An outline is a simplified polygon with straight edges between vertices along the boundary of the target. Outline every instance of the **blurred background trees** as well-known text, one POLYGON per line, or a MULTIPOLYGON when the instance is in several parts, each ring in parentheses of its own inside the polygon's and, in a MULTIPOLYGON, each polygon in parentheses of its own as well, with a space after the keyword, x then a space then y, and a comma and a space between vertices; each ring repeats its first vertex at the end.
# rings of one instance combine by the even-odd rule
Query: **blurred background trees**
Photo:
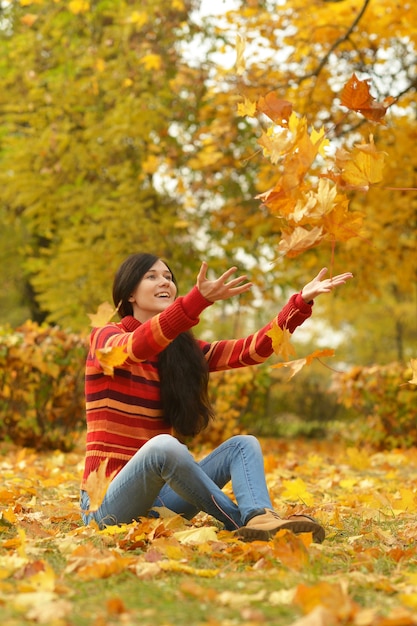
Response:
POLYGON ((129 252, 146 249, 169 259, 180 278, 182 293, 190 287, 203 257, 218 271, 234 262, 249 272, 258 289, 253 297, 219 310, 218 326, 228 333, 240 332, 266 321, 292 290, 298 290, 321 266, 331 264, 331 248, 323 245, 294 259, 278 258, 279 223, 254 197, 270 187, 275 168, 263 158, 258 142, 260 125, 237 115, 237 103, 272 91, 285 100, 316 129, 324 125, 335 148, 339 140, 353 143, 373 133, 378 149, 388 152, 384 181, 367 193, 351 192, 352 207, 365 213, 362 236, 336 247, 333 271, 353 270, 356 279, 333 298, 317 303, 315 316, 326 323, 310 326, 311 336, 318 332, 331 342, 338 336, 338 357, 345 362, 367 363, 406 359, 415 352, 417 332, 416 241, 416 60, 417 18, 411 2, 393 3, 389 0, 313 0, 306 6, 304 0, 203 2, 184 0, 144 0, 139 4, 126 0, 13 0, 3 3, 0 36, 0 152, 2 284, 0 306, 2 321, 17 325, 27 318, 54 323, 75 331, 88 330, 88 314, 109 297, 115 267, 129 252), (395 97, 383 127, 341 109, 338 93, 354 71, 362 79, 369 78, 375 98, 395 97), (237 38, 246 39, 245 68, 240 74, 235 67, 237 38))

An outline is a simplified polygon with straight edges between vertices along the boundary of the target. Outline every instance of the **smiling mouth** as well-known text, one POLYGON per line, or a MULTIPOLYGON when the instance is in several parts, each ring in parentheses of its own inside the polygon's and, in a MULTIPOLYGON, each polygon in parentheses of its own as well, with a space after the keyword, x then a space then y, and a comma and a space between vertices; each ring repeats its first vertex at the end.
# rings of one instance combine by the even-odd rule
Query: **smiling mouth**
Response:
POLYGON ((170 296, 171 295, 167 292, 162 292, 158 294, 156 294, 157 299, 158 298, 169 298, 170 296))

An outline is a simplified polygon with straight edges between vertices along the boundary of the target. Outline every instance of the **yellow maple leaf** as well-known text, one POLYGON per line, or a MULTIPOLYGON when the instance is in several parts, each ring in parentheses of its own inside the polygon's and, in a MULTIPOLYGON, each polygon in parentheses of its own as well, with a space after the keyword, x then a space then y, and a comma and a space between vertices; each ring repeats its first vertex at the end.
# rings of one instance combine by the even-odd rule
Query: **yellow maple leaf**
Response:
POLYGON ((369 185, 380 182, 383 178, 383 170, 385 158, 385 153, 377 150, 374 143, 372 135, 370 137, 369 143, 357 144, 350 154, 345 150, 339 150, 336 154, 336 164, 341 171, 341 177, 345 184, 350 188, 369 189, 369 185))
POLYGON ((305 251, 319 244, 322 240, 324 235, 322 228, 317 226, 309 230, 301 226, 297 226, 293 231, 284 232, 278 246, 279 251, 282 256, 286 256, 289 258, 293 258, 305 251))
POLYGON ((97 470, 90 472, 85 485, 85 491, 88 493, 90 504, 89 510, 84 512, 87 513, 97 511, 101 505, 110 483, 117 472, 117 469, 108 475, 107 474, 107 467, 109 459, 108 458, 101 462, 97 470))
POLYGON ((302 478, 297 478, 293 480, 284 480, 283 484, 285 488, 281 495, 282 498, 295 502, 302 501, 305 505, 310 506, 314 504, 314 496, 309 492, 305 483, 302 478))
POLYGON ((415 359, 410 359, 409 365, 412 371, 412 378, 408 381, 409 383, 417 385, 417 358, 415 359))
POLYGON ((272 324, 271 329, 266 333, 268 337, 270 337, 272 341, 272 346, 274 353, 283 357, 287 361, 291 355, 296 355, 295 350, 290 340, 291 335, 288 329, 281 329, 275 320, 272 324))
POLYGON ((217 541, 217 531, 216 527, 212 526, 202 526, 204 527, 193 528, 185 530, 175 532, 173 536, 182 544, 203 544, 209 541, 217 541))
POLYGON ((114 368, 123 365, 127 358, 127 354, 124 346, 112 346, 95 350, 95 355, 99 362, 103 370, 104 374, 108 375, 113 376, 114 372, 114 368))
POLYGON ((109 323, 116 313, 117 313, 118 307, 115 309, 112 305, 106 302, 100 304, 98 308, 96 313, 92 314, 88 314, 90 320, 90 324, 92 327, 99 328, 104 326, 109 323))
POLYGON ((289 219, 300 225, 319 221, 334 208, 337 194, 336 186, 331 187, 331 184, 329 180, 320 179, 317 191, 310 190, 301 198, 296 203, 293 213, 288 216, 289 219))
POLYGON ((318 132, 314 127, 310 135, 310 139, 313 145, 317 146, 318 151, 320 155, 324 157, 326 156, 325 152, 325 148, 330 145, 329 141, 326 137, 325 131, 322 126, 318 132))
POLYGON ((255 113, 256 113, 257 107, 256 102, 252 102, 252 101, 245 97, 243 103, 238 103, 237 111, 238 115, 242 117, 246 116, 250 117, 254 117, 255 113))

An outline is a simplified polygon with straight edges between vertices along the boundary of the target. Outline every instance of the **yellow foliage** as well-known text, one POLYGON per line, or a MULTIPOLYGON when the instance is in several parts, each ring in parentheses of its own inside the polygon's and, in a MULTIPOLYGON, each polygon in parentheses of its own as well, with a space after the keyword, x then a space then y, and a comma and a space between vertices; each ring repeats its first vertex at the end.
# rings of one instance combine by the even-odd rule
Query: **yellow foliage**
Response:
POLYGON ((71 12, 75 14, 82 14, 88 12, 90 9, 90 2, 87 0, 70 0, 69 4, 68 2, 68 7, 71 12))

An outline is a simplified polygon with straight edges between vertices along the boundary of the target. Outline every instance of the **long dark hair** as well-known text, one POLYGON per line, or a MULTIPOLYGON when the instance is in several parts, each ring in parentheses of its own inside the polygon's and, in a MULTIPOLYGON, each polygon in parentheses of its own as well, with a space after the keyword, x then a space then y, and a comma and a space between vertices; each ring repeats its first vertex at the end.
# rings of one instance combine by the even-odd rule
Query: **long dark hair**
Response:
MULTIPOLYGON (((188 436, 194 436, 206 427, 214 415, 208 395, 208 384, 209 374, 207 362, 191 331, 180 333, 159 355, 158 361, 161 401, 165 419, 170 423, 179 435, 188 436)), ((113 300, 121 318, 133 314, 133 308, 129 298, 144 275, 160 258, 148 253, 137 253, 129 256, 118 269, 113 284, 113 300)), ((170 268, 174 284, 178 285, 170 268)))

